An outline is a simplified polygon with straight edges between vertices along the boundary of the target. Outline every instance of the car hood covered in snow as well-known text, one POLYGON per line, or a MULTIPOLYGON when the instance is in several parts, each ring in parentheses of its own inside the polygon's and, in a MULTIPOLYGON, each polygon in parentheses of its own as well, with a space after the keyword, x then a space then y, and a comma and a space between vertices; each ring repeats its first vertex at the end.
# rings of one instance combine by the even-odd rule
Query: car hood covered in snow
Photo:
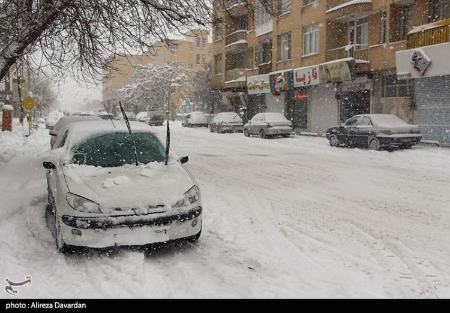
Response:
POLYGON ((69 191, 74 194, 87 198, 99 204, 103 213, 111 215, 129 213, 134 215, 133 209, 138 209, 146 213, 146 210, 152 209, 163 206, 169 208, 184 197, 184 193, 190 189, 195 183, 191 177, 179 162, 172 162, 166 166, 160 163, 153 163, 136 167, 131 165, 114 168, 104 168, 89 166, 80 166, 72 164, 64 167, 64 173, 69 191))

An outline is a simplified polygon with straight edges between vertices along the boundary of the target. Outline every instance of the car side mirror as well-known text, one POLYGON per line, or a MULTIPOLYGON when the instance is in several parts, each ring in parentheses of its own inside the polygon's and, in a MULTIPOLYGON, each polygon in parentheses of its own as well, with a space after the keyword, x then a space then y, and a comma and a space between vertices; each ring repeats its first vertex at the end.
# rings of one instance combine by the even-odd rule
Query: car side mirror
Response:
POLYGON ((56 169, 55 163, 54 165, 52 162, 44 161, 43 163, 43 167, 48 170, 52 170, 56 169))
POLYGON ((76 153, 78 154, 74 154, 72 158, 74 164, 81 165, 85 165, 87 160, 87 159, 86 155, 81 153, 76 153))
POLYGON ((187 163, 189 161, 189 157, 187 156, 183 156, 185 157, 181 157, 179 160, 180 163, 183 164, 187 163))

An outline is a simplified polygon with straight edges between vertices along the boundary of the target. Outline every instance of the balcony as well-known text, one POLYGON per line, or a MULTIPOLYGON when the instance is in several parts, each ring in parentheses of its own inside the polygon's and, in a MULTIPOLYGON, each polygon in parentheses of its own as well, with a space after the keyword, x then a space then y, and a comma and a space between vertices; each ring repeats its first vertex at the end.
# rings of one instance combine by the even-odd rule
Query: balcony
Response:
POLYGON ((371 12, 373 7, 372 4, 372 0, 327 0, 327 11, 326 11, 328 19, 341 19, 345 17, 354 18, 361 15, 371 12))
POLYGON ((353 58, 357 60, 369 61, 368 45, 359 45, 355 44, 353 45, 349 45, 337 48, 329 49, 326 54, 326 61, 330 61, 347 58, 353 58))
POLYGON ((236 17, 245 15, 249 14, 247 4, 245 0, 226 0, 225 3, 225 7, 228 13, 232 16, 236 17))
POLYGON ((233 83, 245 83, 246 81, 246 69, 244 68, 236 68, 228 70, 227 70, 225 74, 225 82, 226 84, 233 83))
POLYGON ((408 34, 407 41, 407 49, 415 48, 432 45, 443 43, 450 42, 450 19, 446 19, 436 22, 416 27, 408 34))
POLYGON ((264 74, 268 74, 268 73, 272 72, 272 62, 270 61, 267 62, 262 64, 261 63, 258 67, 258 74, 260 75, 264 74))
POLYGON ((226 52, 229 53, 234 53, 241 52, 247 49, 247 30, 238 30, 226 36, 226 52))

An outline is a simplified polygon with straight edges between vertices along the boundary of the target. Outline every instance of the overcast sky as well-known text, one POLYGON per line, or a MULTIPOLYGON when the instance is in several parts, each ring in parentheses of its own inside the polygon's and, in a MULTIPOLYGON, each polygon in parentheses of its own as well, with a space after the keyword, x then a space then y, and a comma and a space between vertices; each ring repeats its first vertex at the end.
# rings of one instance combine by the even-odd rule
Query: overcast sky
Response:
POLYGON ((62 110, 75 112, 76 111, 80 111, 83 104, 89 101, 94 100, 102 100, 102 85, 98 84, 97 86, 93 84, 89 85, 76 83, 73 79, 68 78, 64 81, 60 82, 56 85, 56 91, 58 95, 58 99, 59 105, 62 110))

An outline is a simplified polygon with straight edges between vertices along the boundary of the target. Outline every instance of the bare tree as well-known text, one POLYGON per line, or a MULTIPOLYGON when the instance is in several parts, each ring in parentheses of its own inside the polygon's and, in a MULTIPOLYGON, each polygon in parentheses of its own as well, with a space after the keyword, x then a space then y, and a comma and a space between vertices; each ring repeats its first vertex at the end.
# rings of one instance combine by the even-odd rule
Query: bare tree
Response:
POLYGON ((56 94, 54 90, 54 85, 52 81, 42 72, 38 70, 34 70, 30 76, 31 80, 30 85, 30 90, 32 93, 33 97, 37 103, 37 110, 43 112, 49 112, 54 106, 56 102, 57 98, 56 94))
MULTIPOLYGON (((155 41, 164 41, 170 34, 183 32, 194 26, 207 27, 214 18, 212 13, 213 1, 217 1, 215 5, 223 6, 226 11, 231 2, 224 0, 88 0, 0 0, 0 79, 4 78, 9 68, 21 58, 35 49, 41 49, 41 59, 34 59, 34 63, 40 65, 43 59, 50 64, 54 72, 63 76, 69 72, 76 78, 96 78, 102 71, 109 56, 119 53, 139 50, 144 51, 155 41)), ((273 6, 273 0, 242 0, 253 10, 254 4, 258 1, 271 13, 273 6)))

